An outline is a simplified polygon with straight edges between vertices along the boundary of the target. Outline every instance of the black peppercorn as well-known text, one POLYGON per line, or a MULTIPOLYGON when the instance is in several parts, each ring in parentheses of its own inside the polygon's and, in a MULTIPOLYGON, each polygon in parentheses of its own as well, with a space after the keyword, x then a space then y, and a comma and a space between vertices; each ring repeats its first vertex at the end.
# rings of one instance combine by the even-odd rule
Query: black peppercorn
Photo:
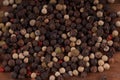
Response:
POLYGON ((17 73, 15 72, 11 72, 11 77, 15 79, 17 78, 17 73))

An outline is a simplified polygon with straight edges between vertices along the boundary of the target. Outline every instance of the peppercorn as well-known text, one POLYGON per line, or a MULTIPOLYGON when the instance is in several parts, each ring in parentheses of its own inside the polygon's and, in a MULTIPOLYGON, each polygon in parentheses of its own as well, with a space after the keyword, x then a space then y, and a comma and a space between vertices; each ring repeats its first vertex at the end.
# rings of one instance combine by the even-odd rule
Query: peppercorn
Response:
POLYGON ((59 70, 60 73, 62 74, 66 72, 65 68, 61 67, 59 70))
POLYGON ((95 72, 93 73, 97 72, 97 67, 96 66, 92 66, 90 70, 92 71, 90 72, 95 72))
POLYGON ((8 65, 12 67, 15 65, 15 61, 11 59, 11 60, 8 61, 8 65))
POLYGON ((73 70, 73 74, 74 76, 78 76, 79 72, 77 70, 73 70))
POLYGON ((115 25, 118 27, 120 27, 120 21, 116 21, 115 25))
POLYGON ((34 71, 31 75, 31 78, 34 79, 36 78, 36 73, 34 71))
POLYGON ((41 11, 42 14, 47 14, 47 9, 45 8, 44 7, 41 11))
POLYGON ((55 72, 55 76, 57 77, 60 76, 60 72, 56 71, 58 72, 55 72))
POLYGON ((110 65, 107 63, 106 62, 103 66, 105 70, 109 70, 110 69, 110 65))
POLYGON ((102 66, 103 64, 104 66, 104 61, 102 60, 98 60, 98 65, 102 66))
POLYGON ((49 78, 49 80, 55 80, 55 76, 53 75, 52 74, 49 78))
POLYGON ((11 71, 11 67, 7 66, 4 68, 6 72, 7 72, 11 71))
POLYGON ((98 16, 96 17, 103 17, 103 12, 102 11, 98 11, 96 15, 98 16))
POLYGON ((99 72, 103 72, 104 70, 105 69, 101 66, 99 66, 98 69, 99 72))
POLYGON ((117 37, 119 34, 120 33, 116 30, 113 30, 112 35, 113 37, 117 37))
POLYGON ((79 72, 83 72, 84 71, 84 67, 80 66, 79 65, 78 70, 79 72))
POLYGON ((20 74, 25 75, 27 72, 28 71, 24 68, 21 68, 20 70, 20 74))
POLYGON ((101 58, 102 57, 102 53, 100 52, 96 52, 95 55, 96 58, 101 58))
POLYGON ((13 53, 13 56, 12 54, 13 59, 18 59, 18 54, 17 53, 13 53))
POLYGON ((71 55, 74 56, 78 56, 80 52, 78 51, 80 50, 75 49, 71 51, 71 55))
POLYGON ((4 0, 3 2, 3 6, 8 6, 9 5, 9 1, 8 0, 4 0))

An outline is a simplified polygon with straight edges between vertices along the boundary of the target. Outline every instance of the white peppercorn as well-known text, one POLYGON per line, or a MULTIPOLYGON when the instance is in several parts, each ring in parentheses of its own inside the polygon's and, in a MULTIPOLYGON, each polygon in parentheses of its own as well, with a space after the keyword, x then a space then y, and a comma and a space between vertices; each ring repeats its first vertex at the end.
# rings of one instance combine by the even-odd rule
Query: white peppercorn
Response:
POLYGON ((26 34, 26 29, 21 29, 20 32, 23 36, 24 35, 26 34))
POLYGON ((94 53, 91 53, 90 55, 90 59, 94 59, 95 57, 94 53))
POLYGON ((63 73, 67 72, 65 70, 65 68, 61 67, 59 70, 59 72, 63 74, 63 73))
POLYGON ((56 10, 62 11, 61 10, 63 9, 63 5, 59 4, 56 5, 56 10))
POLYGON ((112 33, 113 38, 114 37, 117 37, 119 34, 120 33, 116 30, 115 29, 112 33))
POLYGON ((104 25, 104 21, 100 20, 98 21, 98 25, 103 26, 104 25))
POLYGON ((80 39, 77 39, 76 44, 76 45, 80 45, 82 43, 80 39))
POLYGON ((105 46, 103 50, 106 52, 109 51, 109 46, 105 46))
POLYGON ((4 24, 2 23, 0 23, 0 28, 4 27, 4 24))
POLYGON ((43 46, 42 49, 43 52, 45 52, 47 48, 46 46, 43 46))
POLYGON ((56 52, 52 52, 52 56, 55 57, 56 56, 56 52))
POLYGON ((14 8, 17 8, 17 4, 13 4, 12 7, 12 8, 16 9, 14 8))
POLYGON ((87 61, 85 62, 89 61, 89 57, 88 56, 84 56, 86 57, 83 57, 83 61, 87 61))
POLYGON ((36 57, 37 55, 37 53, 33 53, 33 56, 36 57))
POLYGON ((80 66, 79 65, 78 70, 79 72, 83 72, 84 71, 84 67, 80 66))
POLYGON ((29 38, 30 36, 29 32, 28 34, 27 32, 25 35, 25 38, 29 38))
POLYGON ((95 12, 97 10, 96 6, 92 6, 92 8, 95 12))
POLYGON ((96 15, 98 16, 96 17, 103 17, 103 12, 101 11, 97 11, 96 15))
POLYGON ((98 43, 102 42, 102 37, 101 36, 99 37, 98 38, 97 42, 100 42, 98 43))
POLYGON ((104 61, 100 59, 99 61, 98 59, 98 65, 100 66, 104 65, 104 61))
POLYGON ((37 75, 34 71, 31 75, 31 78, 34 79, 35 79, 37 75))
POLYGON ((86 62, 86 67, 89 67, 90 65, 90 63, 88 62, 86 62))
POLYGON ((78 56, 78 59, 81 59, 82 61, 83 57, 81 54, 78 56))
POLYGON ((68 62, 70 60, 69 56, 65 56, 64 59, 65 62, 68 62))
POLYGON ((4 12, 4 16, 6 16, 6 18, 9 14, 9 12, 4 12))
POLYGON ((52 61, 47 64, 49 68, 52 68, 53 66, 53 62, 52 61))
POLYGON ((78 70, 73 70, 73 74, 74 76, 78 76, 79 73, 78 70))
POLYGON ((120 11, 118 11, 117 14, 118 17, 120 17, 120 11))
POLYGON ((84 8, 82 8, 84 7, 80 8, 80 12, 83 13, 84 12, 84 8))
POLYGON ((50 75, 49 80, 55 80, 55 76, 54 75, 50 75))
POLYGON ((31 25, 29 26, 34 26, 36 22, 37 21, 33 19, 31 20, 30 20, 29 24, 31 25))
POLYGON ((104 61, 108 61, 108 56, 104 55, 102 57, 103 62, 104 61))
POLYGON ((36 36, 35 39, 37 41, 39 41, 39 36, 36 36))
POLYGON ((71 47, 71 51, 77 49, 75 47, 71 47))
POLYGON ((94 0, 93 4, 94 3, 95 4, 99 4, 99 0, 94 0))
POLYGON ((9 29, 9 33, 12 34, 15 32, 11 29, 9 29))
POLYGON ((18 59, 18 54, 17 53, 13 53, 12 58, 14 59, 18 59))
POLYGON ((53 59, 51 59, 55 62, 58 62, 58 58, 57 57, 53 57, 53 59))
POLYGON ((106 62, 103 66, 105 70, 109 70, 110 69, 110 65, 107 63, 106 62))
POLYGON ((5 25, 6 27, 10 27, 12 23, 11 22, 7 22, 5 25))
POLYGON ((24 59, 25 56, 21 53, 19 53, 19 59, 24 59))
POLYGON ((65 33, 60 36, 64 39, 68 38, 67 37, 67 35, 65 33))
POLYGON ((44 7, 41 11, 42 14, 47 14, 47 9, 45 8, 44 7))
POLYGON ((8 6, 9 5, 9 1, 8 0, 4 0, 3 2, 3 6, 8 6))
POLYGON ((23 63, 28 63, 29 61, 28 57, 25 57, 23 61, 25 62, 23 63))
POLYGON ((29 56, 29 52, 28 51, 24 51, 23 54, 25 56, 29 56))
POLYGON ((40 60, 42 61, 40 62, 43 62, 45 58, 43 55, 40 60))
POLYGON ((103 72, 104 70, 105 69, 101 66, 99 66, 98 69, 99 72, 103 72))
POLYGON ((104 39, 103 38, 102 43, 107 43, 107 41, 108 40, 104 39))
POLYGON ((71 52, 68 52, 68 56, 71 57, 72 56, 71 52))
POLYGON ((99 48, 101 43, 97 42, 95 45, 95 47, 99 48))
POLYGON ((66 10, 67 6, 65 4, 61 5, 63 6, 63 10, 66 10))
POLYGON ((68 71, 68 74, 71 76, 73 76, 73 72, 72 71, 68 71))
POLYGON ((57 77, 60 76, 60 72, 56 71, 58 72, 55 72, 55 76, 57 77))
POLYGON ((120 27, 120 21, 116 21, 115 25, 118 27, 120 27))
POLYGON ((77 40, 76 37, 70 37, 70 41, 75 42, 77 40))
POLYGON ((65 15, 64 16, 65 21, 66 20, 69 19, 69 15, 67 14, 65 15))
POLYGON ((47 8, 49 6, 45 4, 44 6, 43 4, 43 8, 47 8))
POLYGON ((14 3, 14 0, 9 0, 9 3, 12 4, 14 3))
POLYGON ((107 44, 110 46, 114 45, 113 44, 113 42, 114 41, 111 40, 107 41, 107 44))

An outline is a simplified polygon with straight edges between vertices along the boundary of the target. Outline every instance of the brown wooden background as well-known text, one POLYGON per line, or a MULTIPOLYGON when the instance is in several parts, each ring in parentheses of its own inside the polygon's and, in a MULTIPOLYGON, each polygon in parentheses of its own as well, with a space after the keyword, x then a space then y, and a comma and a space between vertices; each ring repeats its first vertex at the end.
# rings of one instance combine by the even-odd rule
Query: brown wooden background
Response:
MULTIPOLYGON (((87 77, 88 78, 82 79, 78 77, 77 77, 66 79, 64 80, 100 80, 100 77, 104 75, 107 76, 107 80, 120 80, 120 53, 116 53, 114 56, 115 61, 116 62, 111 64, 111 69, 108 71, 106 71, 102 73, 89 73, 87 77)), ((120 11, 120 0, 116 0, 115 4, 111 4, 110 7, 111 5, 111 11, 120 11)), ((0 80, 15 80, 10 77, 10 73, 0 73, 0 80)), ((8 8, 2 7, 2 1, 4 0, 0 0, 0 11, 5 10, 8 8)), ((26 80, 31 80, 29 79, 23 79, 26 80)))

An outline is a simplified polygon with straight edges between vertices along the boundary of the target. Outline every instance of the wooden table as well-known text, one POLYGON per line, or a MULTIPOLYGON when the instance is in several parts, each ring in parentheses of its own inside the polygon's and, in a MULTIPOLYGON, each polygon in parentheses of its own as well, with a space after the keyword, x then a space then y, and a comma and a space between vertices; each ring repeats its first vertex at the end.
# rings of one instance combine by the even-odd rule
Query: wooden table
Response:
MULTIPOLYGON (((87 77, 87 78, 84 79, 77 77, 66 79, 64 80, 100 80, 100 77, 104 75, 107 76, 107 80, 120 80, 120 53, 116 53, 114 56, 115 61, 116 62, 111 64, 111 69, 108 71, 106 71, 102 73, 89 73, 87 77)), ((116 0, 115 4, 113 4, 109 5, 111 6, 111 11, 120 11, 120 0, 116 0)), ((0 80, 15 80, 10 77, 10 73, 0 73, 0 80)), ((1 2, 4 0, 0 0, 0 10, 5 10, 6 8, 5 7, 1 7, 1 2)), ((23 79, 26 80, 31 80, 29 79, 23 79)))

